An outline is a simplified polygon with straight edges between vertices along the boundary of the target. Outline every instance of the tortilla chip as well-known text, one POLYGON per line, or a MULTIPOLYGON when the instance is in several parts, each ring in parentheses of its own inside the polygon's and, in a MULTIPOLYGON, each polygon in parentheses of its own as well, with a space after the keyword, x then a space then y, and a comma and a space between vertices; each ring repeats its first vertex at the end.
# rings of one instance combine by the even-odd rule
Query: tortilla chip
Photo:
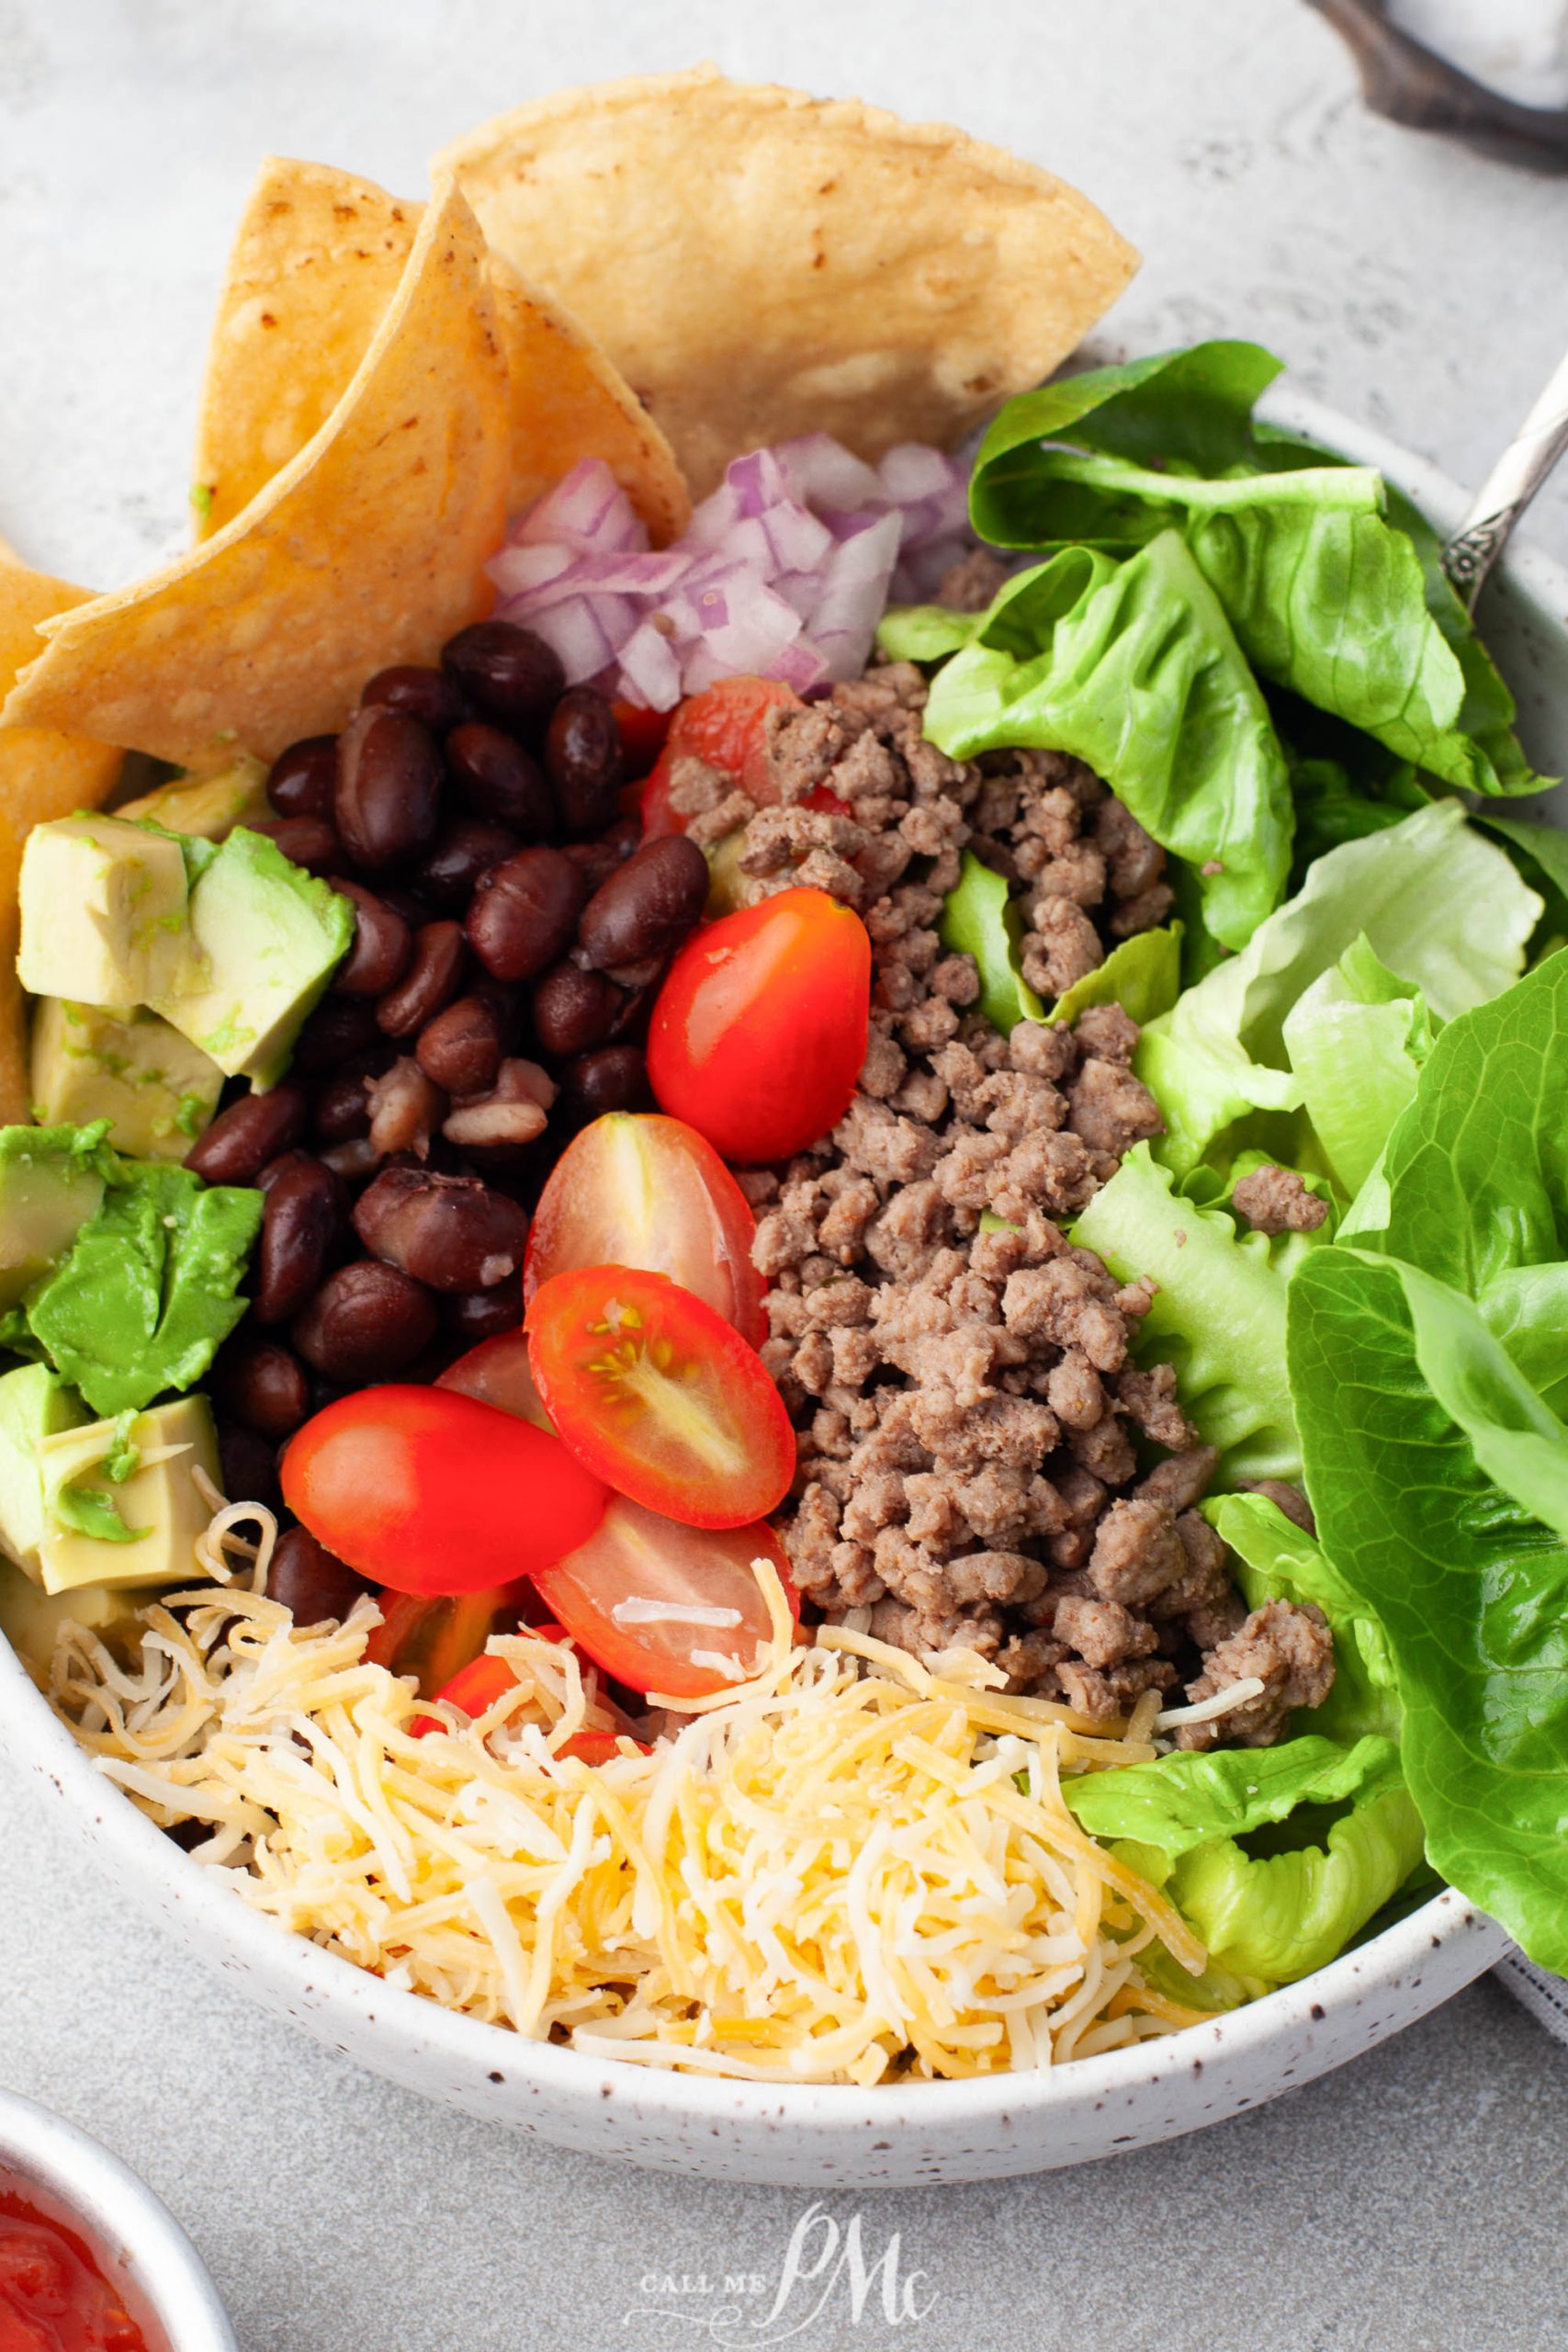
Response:
POLYGON ((819 101, 787 88, 731 84, 711 68, 565 93, 522 107, 448 147, 439 165, 456 172, 494 248, 585 322, 669 436, 695 495, 710 491, 736 453, 816 429, 830 432, 869 459, 910 438, 950 446, 1010 397, 1046 378, 1122 289, 1138 258, 1086 198, 1045 171, 941 125, 914 125, 855 101, 819 101))
MULTIPOLYGON (((424 208, 328 166, 272 158, 263 167, 236 240, 210 345, 196 458, 197 537, 206 538, 226 526, 322 425, 346 388, 398 288, 424 208)), ((659 546, 681 535, 691 505, 673 453, 611 364, 575 326, 492 255, 490 269, 498 331, 508 365, 513 438, 507 511, 519 514, 586 456, 609 463, 659 546)))
POLYGON ((482 236, 465 199, 448 184, 423 217, 399 288, 343 398, 315 437, 211 540, 143 582, 81 606, 48 626, 49 650, 24 672, 0 713, 0 722, 78 729, 186 765, 208 766, 239 745, 268 760, 299 737, 340 728, 367 675, 389 663, 434 662, 445 639, 488 610, 493 598, 481 567, 502 537, 511 428, 506 367, 494 322, 482 236))
MULTIPOLYGON (((120 752, 75 735, 43 727, 0 728, 0 1123, 22 1122, 30 1117, 24 1001, 16 968, 19 938, 18 888, 22 847, 33 825, 103 804, 114 787, 121 764, 120 752)), ((90 599, 90 593, 30 571, 0 541, 0 695, 8 689, 17 673, 39 652, 38 623, 90 599)))
POLYGON ((214 537, 310 442, 338 403, 399 288, 423 206, 400 203, 374 184, 326 166, 271 157, 264 164, 236 237, 209 349, 194 471, 197 539, 214 537))

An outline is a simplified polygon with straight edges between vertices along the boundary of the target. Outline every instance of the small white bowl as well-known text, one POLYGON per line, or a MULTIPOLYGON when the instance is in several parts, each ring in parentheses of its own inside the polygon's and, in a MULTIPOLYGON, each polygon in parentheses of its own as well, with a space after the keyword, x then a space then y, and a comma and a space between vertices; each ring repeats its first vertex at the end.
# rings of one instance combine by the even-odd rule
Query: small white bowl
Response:
POLYGON ((76 2231, 87 2242, 105 2278, 124 2294, 128 2311, 152 2341, 166 2345, 169 2352, 237 2352, 236 2341, 210 2278, 188 2238, 153 2193, 96 2140, 28 2099, 0 2090, 0 2188, 11 2188, 36 2202, 41 2214, 76 2231))
MULTIPOLYGON (((1168 2138, 1259 2104, 1334 2068, 1427 2013, 1490 1967, 1506 1947, 1502 1930, 1450 1891, 1315 1974, 1237 2011, 1156 2041, 1043 2073, 869 2088, 765 2086, 643 2069, 527 2041, 400 1991, 255 1915, 219 1875, 193 1862, 97 1773, 0 1638, 0 1743, 59 1804, 61 1819, 124 1887, 263 2005, 376 2072, 441 2103, 576 2149, 704 2176, 824 2188, 955 2183, 1050 2169, 1168 2138)), ((1484 614, 1488 639, 1518 697, 1526 742, 1544 772, 1568 772, 1568 571, 1536 551, 1513 554, 1484 614)), ((1275 419, 1386 473, 1444 530, 1458 523, 1467 501, 1453 481, 1396 447, 1305 398, 1284 394, 1266 403, 1275 419)))

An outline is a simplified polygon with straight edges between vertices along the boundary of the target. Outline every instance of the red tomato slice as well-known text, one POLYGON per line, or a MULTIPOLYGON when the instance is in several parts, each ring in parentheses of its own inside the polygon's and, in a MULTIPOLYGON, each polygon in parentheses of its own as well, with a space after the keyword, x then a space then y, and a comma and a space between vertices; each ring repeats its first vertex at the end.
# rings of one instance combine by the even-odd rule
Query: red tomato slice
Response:
POLYGON ((521 1419, 547 1432, 554 1433, 534 1380, 525 1335, 519 1329, 479 1343, 440 1374, 434 1385, 457 1391, 521 1419))
POLYGON ((288 1445, 281 1474, 285 1500, 311 1533, 355 1568, 395 1591, 427 1595, 469 1593, 525 1577, 578 1546, 595 1527, 607 1499, 605 1487, 558 1439, 492 1406, 440 1387, 390 1385, 361 1390, 330 1405, 306 1423, 288 1445))
MULTIPOLYGON (((664 1274, 711 1306, 755 1347, 766 1334, 761 1280, 750 1261, 756 1219, 739 1187, 710 1144, 692 1127, 660 1114, 611 1113, 581 1130, 555 1166, 534 1215, 523 1275, 525 1301, 554 1275, 575 1268, 613 1264, 664 1274)), ((462 1359, 457 1373, 483 1351, 462 1359)))
POLYGON ((525 1605, 534 1599, 533 1587, 520 1583, 450 1596, 428 1597, 386 1589, 378 1597, 384 1619, 367 1643, 366 1657, 399 1677, 414 1676, 422 1698, 446 1694, 444 1687, 479 1660, 493 1633, 515 1630, 525 1605))
POLYGON ((861 918, 818 889, 795 888, 697 931, 677 956, 654 1006, 647 1052, 649 1080, 661 1108, 697 1129, 731 1164, 750 1165, 786 1159, 831 1129, 847 1109, 864 1059, 869 1024, 871 944, 861 918))
POLYGON ((669 808, 670 775, 676 759, 694 755, 728 775, 761 806, 772 805, 778 797, 766 768, 764 724, 767 711, 777 704, 804 707, 795 691, 779 681, 749 676, 724 679, 677 707, 664 747, 649 777, 641 801, 645 840, 685 829, 691 820, 669 808))
POLYGON ((644 777, 655 763, 666 741, 673 713, 652 710, 617 699, 613 706, 626 771, 630 777, 644 777))
MULTIPOLYGON (((506 1659, 486 1654, 475 1657, 435 1693, 436 1699, 458 1708, 475 1721, 485 1713, 517 1683, 513 1668, 506 1659)), ((597 1764, 616 1754, 619 1737, 637 1738, 631 1720, 600 1691, 591 1699, 595 1714, 609 1721, 601 1726, 574 1735, 558 1753, 597 1764)), ((585 1675, 594 1672, 593 1665, 560 1624, 546 1623, 531 1629, 536 1636, 575 1648, 585 1675)), ((423 1714, 413 1718, 410 1729, 416 1737, 446 1728, 438 1717, 423 1714)), ((643 1753, 649 1752, 645 1743, 635 1741, 643 1753)))
POLYGON ((604 1265, 561 1272, 538 1288, 525 1317, 536 1381, 557 1430, 590 1472, 621 1493, 690 1527, 736 1527, 762 1518, 781 1502, 795 1471, 795 1444, 787 1412, 759 1356, 711 1306, 661 1274, 604 1265))
POLYGON ((539 1590, 578 1643, 607 1673, 630 1689, 660 1691, 676 1699, 706 1696, 755 1671, 772 1629, 765 1600, 750 1563, 765 1555, 778 1570, 793 1615, 799 1607, 779 1538, 765 1523, 723 1530, 689 1528, 617 1496, 589 1542, 540 1576, 539 1590))

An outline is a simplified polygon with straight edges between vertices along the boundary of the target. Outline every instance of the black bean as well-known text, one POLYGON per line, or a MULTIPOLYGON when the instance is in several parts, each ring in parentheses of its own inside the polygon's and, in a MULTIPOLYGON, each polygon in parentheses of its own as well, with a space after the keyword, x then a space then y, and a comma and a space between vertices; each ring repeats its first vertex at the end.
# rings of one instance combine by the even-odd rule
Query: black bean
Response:
POLYGON ((289 1610, 299 1626, 346 1620, 357 1600, 374 1587, 302 1527, 296 1525, 280 1535, 267 1569, 266 1595, 289 1610))
POLYGON ((313 1139, 324 1148, 333 1148, 368 1134, 371 1117, 367 1083, 376 1073, 365 1068, 363 1057, 355 1057, 351 1063, 333 1074, 319 1088, 311 1105, 311 1129, 313 1139))
POLYGON ((540 1046, 551 1056, 569 1057, 601 1043, 607 1036, 623 1002, 622 991, 601 973, 583 969, 568 958, 555 966, 536 983, 531 1004, 533 1029, 540 1046))
POLYGON ((512 981, 529 979, 558 960, 570 942, 587 893, 581 876, 561 851, 542 845, 521 852, 485 876, 477 887, 464 926, 468 942, 488 971, 498 979, 512 981))
POLYGON ((231 1501, 251 1501, 276 1510, 280 1506, 276 1443, 244 1424, 220 1422, 218 1428, 220 1462, 224 1495, 231 1501))
POLYGON ((634 815, 619 818, 595 840, 568 843, 564 851, 582 874, 591 892, 595 890, 638 848, 642 838, 641 820, 634 815))
POLYGON ((412 933, 401 916, 384 900, 356 882, 342 881, 335 886, 355 907, 355 930, 353 946, 333 979, 333 990, 348 996, 378 997, 395 985, 406 969, 412 949, 412 933))
POLYGON ((298 1079, 315 1080, 380 1041, 373 1006, 362 1000, 333 995, 326 998, 306 1022, 297 1040, 291 1061, 291 1075, 298 1079))
POLYGON ((378 896, 414 931, 432 919, 436 910, 412 888, 403 884, 388 884, 378 881, 378 896))
POLYGON ((528 722, 542 719, 561 695, 565 683, 564 671, 555 651, 532 632, 500 619, 471 625, 454 637, 442 650, 443 666, 481 707, 505 722, 528 722))
POLYGON ((671 834, 646 843, 604 882, 582 910, 578 928, 579 947, 589 964, 599 970, 634 966, 650 958, 660 958, 678 945, 701 917, 709 888, 709 870, 702 851, 683 834, 671 834))
POLYGON ((276 1176, 267 1192, 257 1255, 253 1314, 257 1324, 276 1325, 296 1315, 321 1282, 341 1231, 343 1194, 334 1173, 306 1154, 299 1154, 276 1176))
POLYGON ((619 732, 610 703, 592 687, 578 686, 562 695, 552 714, 545 740, 545 763, 564 831, 578 837, 600 833, 615 820, 624 772, 619 732))
POLYGON ((514 830, 522 841, 532 842, 549 838, 556 829, 556 809, 551 792, 537 763, 512 737, 481 721, 457 727, 446 741, 446 760, 459 794, 478 815, 502 822, 514 830))
POLYGON ((412 862, 434 838, 438 822, 445 770, 434 735, 417 718, 399 710, 373 705, 354 714, 339 740, 339 763, 334 813, 338 833, 356 865, 374 874, 412 862))
POLYGON ((252 829, 272 839, 282 854, 295 865, 320 877, 342 874, 348 861, 343 845, 330 821, 322 818, 306 815, 269 819, 260 822, 252 829))
POLYGON ((466 1349, 520 1327, 524 1314, 521 1272, 507 1277, 489 1290, 451 1294, 443 1302, 444 1316, 449 1329, 466 1349))
POLYGON ((568 1094, 592 1114, 642 1107, 651 1100, 643 1053, 637 1046, 618 1045, 582 1054, 568 1064, 562 1075, 568 1094))
POLYGON ((412 877, 429 904, 444 912, 463 913, 479 879, 523 846, 521 837, 508 826, 480 818, 461 818, 445 827, 412 877))
POLYGON ((387 1036, 402 1038, 414 1035, 457 995, 468 969, 463 927, 451 920, 424 924, 414 935, 412 956, 406 973, 398 986, 377 1002, 377 1024, 387 1036))
POLYGON ((529 1222, 519 1204, 474 1179, 443 1176, 420 1170, 400 1168, 383 1171, 361 1195, 354 1209, 354 1225, 361 1241, 375 1256, 440 1292, 488 1289, 516 1271, 521 1264, 529 1222))
POLYGON ((280 816, 331 819, 334 804, 337 771, 337 744, 335 736, 321 735, 304 739, 287 748, 273 764, 266 786, 269 802, 280 816))
POLYGON ((415 1047, 416 1061, 428 1079, 452 1094, 469 1094, 486 1091, 494 1084, 504 1050, 509 1024, 502 1008, 492 999, 474 993, 452 1003, 425 1026, 415 1047))
POLYGON ((186 1156, 185 1165, 211 1184, 251 1185, 265 1163, 292 1148, 305 1129, 307 1098, 298 1086, 283 1083, 268 1091, 243 1095, 219 1114, 186 1156))
POLYGON ((361 707, 378 706, 394 708, 414 718, 435 733, 444 734, 463 722, 470 714, 467 700, 452 677, 441 669, 421 665, 395 665, 377 673, 363 688, 360 698, 361 707))
POLYGON ((437 1305, 429 1291, 396 1266, 367 1257, 333 1272, 295 1319, 290 1330, 294 1346, 311 1366, 330 1378, 353 1385, 390 1378, 411 1363, 434 1338, 438 1323, 437 1305))
POLYGON ((247 1333, 235 1337, 221 1350, 213 1368, 212 1382, 217 1410, 276 1442, 292 1433, 307 1418, 310 1409, 309 1379, 298 1358, 277 1341, 247 1333))

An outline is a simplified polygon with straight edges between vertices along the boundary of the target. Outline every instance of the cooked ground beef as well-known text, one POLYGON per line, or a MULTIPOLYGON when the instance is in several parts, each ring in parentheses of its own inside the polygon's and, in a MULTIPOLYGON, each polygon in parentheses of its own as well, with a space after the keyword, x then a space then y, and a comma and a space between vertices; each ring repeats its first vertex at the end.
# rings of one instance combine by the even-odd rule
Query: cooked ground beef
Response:
POLYGON ((1327 1216, 1327 1204, 1310 1191, 1297 1171, 1268 1163, 1234 1185, 1234 1204, 1256 1230, 1270 1237, 1292 1231, 1313 1231, 1322 1226, 1327 1216))
POLYGON ((764 1356, 798 1428, 799 1474, 783 1533, 803 1594, 824 1615, 868 1609, 872 1632, 917 1653, 964 1643, 998 1663, 1013 1690, 1059 1697, 1098 1720, 1184 1679, 1199 1697, 1255 1672, 1267 1690, 1225 1724, 1190 1726, 1188 1744, 1274 1739, 1290 1709, 1323 1694, 1333 1673, 1330 1638, 1318 1613, 1275 1602, 1249 1615, 1228 1577, 1223 1544, 1195 1510, 1214 1463, 1179 1408, 1170 1365, 1138 1366, 1129 1351, 1154 1285, 1117 1281, 1064 1232, 1134 1142, 1160 1132, 1158 1107, 1130 1068, 1139 1031, 1119 1006, 1086 1011, 1075 1030, 1024 1021, 1004 1038, 976 1012, 980 982, 971 956, 945 952, 935 925, 966 846, 1026 890, 1023 970, 1052 998, 1103 961, 1108 943, 1163 919, 1171 905, 1162 851, 1081 764, 1054 752, 1020 752, 954 763, 920 735, 926 682, 912 665, 892 664, 769 720, 770 807, 758 809, 713 770, 683 763, 673 796, 708 842, 743 827, 737 861, 753 899, 800 883, 819 886, 862 911, 874 943, 872 1032, 859 1089, 834 1134, 783 1169, 741 1178, 759 1215, 755 1261, 771 1283, 764 1356))

